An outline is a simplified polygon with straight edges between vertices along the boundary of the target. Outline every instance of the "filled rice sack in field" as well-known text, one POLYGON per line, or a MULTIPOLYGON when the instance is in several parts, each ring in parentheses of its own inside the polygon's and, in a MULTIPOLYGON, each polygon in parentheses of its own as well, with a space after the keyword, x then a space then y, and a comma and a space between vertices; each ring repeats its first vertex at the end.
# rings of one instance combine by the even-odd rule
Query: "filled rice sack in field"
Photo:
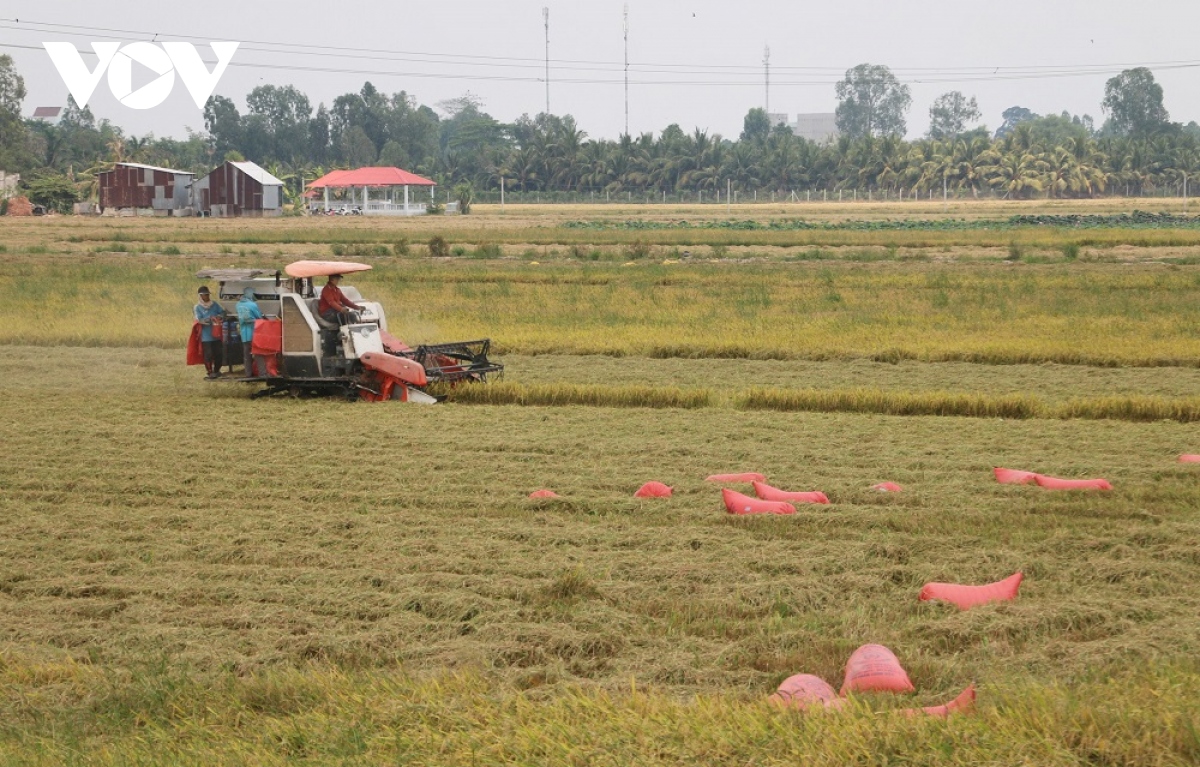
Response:
POLYGON ((975 686, 971 684, 954 699, 947 704, 916 709, 905 709, 904 713, 910 716, 914 716, 918 714, 924 714, 937 717, 946 717, 953 713, 971 713, 974 709, 976 694, 975 686))
POLYGON ((797 503, 807 503, 828 504, 829 500, 825 494, 819 491, 801 492, 791 492, 778 489, 759 481, 753 481, 753 485, 756 495, 759 499, 771 501, 781 501, 797 503))
POLYGON ((528 497, 532 499, 545 498, 557 498, 562 497, 553 491, 548 489, 542 489, 530 493, 528 497))
POLYGON ((911 692, 915 689, 907 674, 892 651, 884 646, 876 644, 868 644, 860 647, 853 653, 847 663, 844 682, 840 694, 844 696, 851 692, 869 691, 884 692, 911 692))
POLYGON ((775 693, 769 697, 770 702, 785 707, 803 709, 811 706, 840 707, 843 701, 837 697, 835 690, 824 680, 812 674, 797 674, 788 678, 781 683, 775 693))
POLYGON ((993 583, 976 586, 937 582, 926 583, 922 588, 919 595, 919 601, 944 601, 965 610, 975 606, 997 601, 1008 601, 1016 598, 1023 576, 1020 571, 1007 578, 993 583))
POLYGON ((998 482, 1002 484, 1035 484, 1038 475, 1032 472, 996 467, 994 470, 995 477, 998 482))
POLYGON ((1041 487, 1056 490, 1071 490, 1080 489, 1111 490, 1112 486, 1107 480, 1100 478, 1091 479, 1073 480, 1059 478, 1042 475, 1037 475, 1035 481, 1041 487))
POLYGON ((904 489, 899 484, 891 482, 881 482, 871 487, 871 489, 881 492, 900 492, 904 489))
POLYGON ((755 481, 766 481, 763 474, 751 472, 746 473, 714 474, 706 477, 706 481, 722 483, 727 483, 742 482, 749 483, 755 481))
POLYGON ((1200 454, 1183 454, 1179 456, 1178 461, 1181 463, 1200 463, 1200 454))
POLYGON ((759 514, 795 514, 795 508, 791 504, 783 502, 766 501, 750 497, 728 489, 723 489, 722 494, 725 505, 729 513, 738 515, 759 514))
POLYGON ((671 497, 673 492, 672 488, 660 482, 655 481, 651 481, 642 485, 634 494, 635 497, 646 498, 671 497))

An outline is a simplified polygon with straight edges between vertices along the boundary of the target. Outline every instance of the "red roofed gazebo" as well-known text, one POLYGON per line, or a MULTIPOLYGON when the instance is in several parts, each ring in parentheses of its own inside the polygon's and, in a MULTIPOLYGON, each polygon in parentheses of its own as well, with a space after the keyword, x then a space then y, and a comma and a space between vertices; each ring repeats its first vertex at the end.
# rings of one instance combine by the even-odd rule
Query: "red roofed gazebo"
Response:
POLYGON ((323 194, 323 199, 313 205, 311 210, 325 212, 358 208, 366 215, 421 215, 427 212, 427 204, 410 202, 409 187, 429 187, 432 201, 435 182, 399 168, 393 167, 364 167, 353 170, 334 170, 308 185, 308 195, 323 194))

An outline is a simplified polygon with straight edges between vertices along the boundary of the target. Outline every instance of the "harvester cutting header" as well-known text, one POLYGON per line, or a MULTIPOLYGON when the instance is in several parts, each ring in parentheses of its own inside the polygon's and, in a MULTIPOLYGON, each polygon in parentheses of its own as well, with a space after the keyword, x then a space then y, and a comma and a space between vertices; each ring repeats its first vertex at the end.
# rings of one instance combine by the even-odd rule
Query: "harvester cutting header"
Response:
POLYGON ((300 261, 287 265, 283 272, 266 269, 212 269, 200 271, 196 277, 219 282, 216 299, 206 303, 207 294, 202 294, 189 347, 188 365, 206 362, 202 347, 212 336, 211 356, 221 355, 209 377, 219 379, 221 367, 228 367, 228 380, 266 384, 254 397, 284 393, 292 395, 341 395, 353 399, 434 403, 438 400, 423 389, 433 383, 485 382, 489 375, 502 373, 503 366, 488 359, 490 339, 410 346, 389 333, 383 307, 377 302, 365 299, 356 288, 340 284, 340 276, 372 269, 370 265, 350 262, 300 261), (235 361, 244 360, 241 377, 234 377, 235 361), (249 351, 246 355, 242 339, 249 334, 249 351), (323 289, 315 285, 316 278, 327 278, 323 289))

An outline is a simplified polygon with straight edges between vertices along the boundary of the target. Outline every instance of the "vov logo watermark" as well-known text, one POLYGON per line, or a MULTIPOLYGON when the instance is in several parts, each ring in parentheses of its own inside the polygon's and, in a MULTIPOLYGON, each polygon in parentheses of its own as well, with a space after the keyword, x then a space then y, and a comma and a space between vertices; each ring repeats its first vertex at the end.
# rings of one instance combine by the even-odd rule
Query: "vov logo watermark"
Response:
POLYGON ((91 46, 99 61, 93 70, 89 69, 73 43, 44 41, 43 45, 79 108, 84 108, 107 69, 109 89, 121 103, 129 108, 143 110, 158 106, 168 97, 174 86, 177 72, 197 106, 202 109, 230 62, 239 44, 235 42, 211 42, 210 46, 217 57, 217 63, 210 73, 193 44, 182 42, 164 42, 160 44, 141 41, 122 45, 116 42, 92 42, 91 46), (134 61, 155 73, 158 77, 134 91, 132 86, 134 61))

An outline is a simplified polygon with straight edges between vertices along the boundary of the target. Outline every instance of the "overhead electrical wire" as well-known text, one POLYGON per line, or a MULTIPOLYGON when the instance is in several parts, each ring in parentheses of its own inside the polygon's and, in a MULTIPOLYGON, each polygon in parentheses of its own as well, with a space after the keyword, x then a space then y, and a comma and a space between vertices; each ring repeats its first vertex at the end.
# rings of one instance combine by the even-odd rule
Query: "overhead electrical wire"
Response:
MULTIPOLYGON (((900 82, 913 84, 1048 79, 1115 74, 1137 65, 1159 70, 1200 68, 1200 60, 1104 64, 940 67, 890 68, 900 82)), ((239 43, 239 51, 283 55, 435 64, 439 66, 527 69, 542 69, 545 60, 517 57, 433 53, 247 40, 239 43)), ((701 65, 658 63, 630 64, 630 70, 642 74, 681 75, 674 79, 630 79, 629 85, 652 86, 699 86, 710 87, 759 85, 761 69, 745 65, 701 65), (709 74, 732 79, 695 79, 709 74)), ((230 61, 230 67, 389 77, 543 83, 544 77, 475 73, 375 70, 343 67, 269 63, 260 61, 230 61)), ((0 29, 59 34, 80 37, 108 37, 123 40, 161 36, 211 42, 212 36, 180 35, 107 27, 95 27, 0 18, 0 29)), ((834 84, 842 79, 846 71, 836 67, 772 66, 775 71, 811 74, 808 79, 774 80, 775 85, 809 86, 834 84)), ((552 59, 558 70, 585 72, 623 72, 624 63, 588 60, 552 59)), ((622 78, 559 77, 558 82, 585 85, 624 85, 622 78)), ((0 48, 42 49, 38 46, 0 42, 0 48)))

